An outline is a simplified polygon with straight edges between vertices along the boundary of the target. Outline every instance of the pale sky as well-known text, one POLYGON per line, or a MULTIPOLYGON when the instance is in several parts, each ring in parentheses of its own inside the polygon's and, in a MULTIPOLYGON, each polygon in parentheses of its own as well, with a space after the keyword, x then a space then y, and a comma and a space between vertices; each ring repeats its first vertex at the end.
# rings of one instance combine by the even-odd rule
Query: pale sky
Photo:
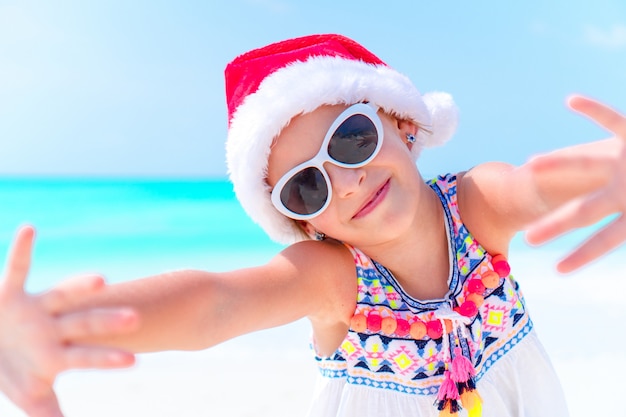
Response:
POLYGON ((227 1, 132 1, 124 0, 51 2, 23 0, 0 0, 0 175, 210 177, 225 176, 224 151, 226 128, 223 69, 233 57, 250 49, 290 37, 314 33, 342 33, 357 40, 397 70, 408 75, 422 92, 441 90, 453 94, 460 109, 461 123, 456 136, 445 147, 423 153, 418 164, 425 175, 464 169, 491 159, 521 163, 534 153, 607 136, 602 130, 565 110, 565 97, 575 91, 591 95, 626 112, 626 2, 619 0, 527 2, 342 1, 235 0, 227 1))

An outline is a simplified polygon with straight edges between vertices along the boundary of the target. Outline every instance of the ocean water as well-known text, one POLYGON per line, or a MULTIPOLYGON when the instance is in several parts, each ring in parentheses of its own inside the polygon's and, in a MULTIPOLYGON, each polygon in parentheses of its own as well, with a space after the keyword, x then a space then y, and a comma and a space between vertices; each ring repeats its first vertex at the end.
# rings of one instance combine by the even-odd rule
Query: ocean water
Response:
POLYGON ((17 227, 22 224, 33 224, 37 231, 32 272, 27 288, 34 290, 46 288, 64 277, 93 272, 102 273, 111 282, 124 280, 180 268, 202 268, 216 271, 258 264, 265 261, 280 250, 281 246, 270 241, 261 229, 250 220, 237 202, 228 180, 90 179, 58 179, 6 178, 0 181, 0 253, 5 254, 17 227))
MULTIPOLYGON (((236 200, 230 183, 225 179, 181 180, 139 179, 21 178, 0 178, 0 254, 5 254, 18 225, 28 223, 36 226, 37 234, 31 277, 28 282, 28 289, 37 291, 46 288, 66 277, 94 272, 105 275, 109 281, 114 282, 145 276, 180 268, 196 268, 217 271, 255 265, 266 261, 283 248, 267 237, 262 230, 249 219, 236 200)), ((590 231, 585 229, 552 243, 537 253, 551 253, 554 259, 581 241, 590 231)), ((514 251, 537 250, 526 247, 520 235, 513 243, 514 251)))

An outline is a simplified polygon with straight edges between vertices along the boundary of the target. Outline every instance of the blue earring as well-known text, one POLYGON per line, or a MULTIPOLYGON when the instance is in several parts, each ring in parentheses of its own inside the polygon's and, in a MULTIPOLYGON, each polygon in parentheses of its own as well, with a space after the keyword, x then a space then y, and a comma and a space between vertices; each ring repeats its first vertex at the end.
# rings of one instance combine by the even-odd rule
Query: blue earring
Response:
POLYGON ((413 134, 409 133, 407 133, 406 136, 407 142, 411 144, 414 144, 416 142, 416 138, 413 134))
POLYGON ((320 241, 321 241, 325 240, 326 236, 325 234, 316 230, 315 233, 315 240, 320 241))

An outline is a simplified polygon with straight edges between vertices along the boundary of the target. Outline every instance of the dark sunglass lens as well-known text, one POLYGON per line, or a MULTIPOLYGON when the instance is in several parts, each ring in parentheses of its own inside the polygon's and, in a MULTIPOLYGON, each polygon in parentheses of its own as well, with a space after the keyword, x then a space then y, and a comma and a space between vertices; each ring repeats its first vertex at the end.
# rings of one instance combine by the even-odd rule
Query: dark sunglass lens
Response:
POLYGON ((317 168, 309 167, 295 174, 285 185, 281 191, 280 196, 283 205, 293 212, 298 214, 305 215, 312 214, 320 210, 324 205, 328 196, 328 189, 325 179, 322 174, 317 168))
POLYGON ((334 133, 328 145, 328 152, 331 157, 339 162, 350 164, 357 164, 362 162, 369 158, 374 152, 377 146, 378 140, 377 130, 373 122, 367 116, 360 114, 355 114, 344 121, 337 129, 334 133))

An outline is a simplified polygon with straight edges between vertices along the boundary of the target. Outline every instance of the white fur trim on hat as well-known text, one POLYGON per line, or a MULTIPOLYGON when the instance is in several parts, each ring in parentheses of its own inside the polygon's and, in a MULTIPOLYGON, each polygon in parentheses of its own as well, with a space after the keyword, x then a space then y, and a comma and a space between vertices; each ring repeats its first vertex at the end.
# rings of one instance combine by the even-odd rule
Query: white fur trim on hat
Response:
POLYGON ((226 147, 228 171, 237 197, 247 214, 266 231, 273 240, 287 245, 307 238, 303 231, 290 219, 279 213, 271 203, 269 186, 266 181, 270 148, 273 141, 295 115, 311 112, 322 105, 347 104, 368 101, 376 104, 384 111, 401 119, 415 121, 421 128, 417 136, 419 146, 413 146, 413 154, 417 157, 422 147, 442 144, 450 138, 457 126, 457 110, 451 97, 445 93, 430 93, 423 97, 408 78, 387 66, 367 64, 363 62, 334 57, 313 57, 304 62, 296 62, 276 71, 264 79, 256 92, 247 96, 234 113, 230 123, 226 147))

